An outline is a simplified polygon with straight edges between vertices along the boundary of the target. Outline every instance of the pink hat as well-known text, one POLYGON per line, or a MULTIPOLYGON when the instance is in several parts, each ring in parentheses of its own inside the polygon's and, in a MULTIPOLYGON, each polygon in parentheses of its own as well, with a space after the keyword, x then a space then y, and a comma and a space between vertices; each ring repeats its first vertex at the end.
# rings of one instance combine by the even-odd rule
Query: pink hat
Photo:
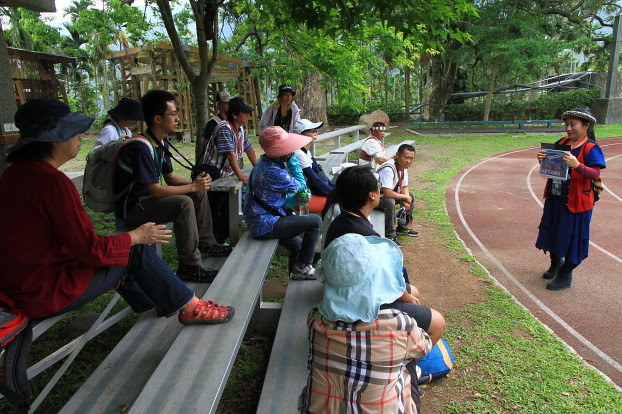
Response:
POLYGON ((287 132, 279 126, 271 126, 262 131, 259 138, 259 143, 264 150, 266 155, 271 158, 277 158, 293 152, 301 148, 311 142, 312 138, 307 136, 287 132))

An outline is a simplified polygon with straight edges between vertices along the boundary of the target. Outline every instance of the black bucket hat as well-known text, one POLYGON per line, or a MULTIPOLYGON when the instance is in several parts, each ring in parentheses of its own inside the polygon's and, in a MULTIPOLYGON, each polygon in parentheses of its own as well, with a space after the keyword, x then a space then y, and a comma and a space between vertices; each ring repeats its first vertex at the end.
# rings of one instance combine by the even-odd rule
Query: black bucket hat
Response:
POLYGON ((142 121, 144 120, 140 102, 134 100, 129 98, 123 97, 115 107, 107 112, 114 120, 119 121, 129 120, 142 121))
POLYGON ((277 97, 279 97, 284 94, 286 93, 290 93, 295 96, 296 93, 291 85, 280 85, 278 89, 278 93, 277 97))
POLYGON ((64 142, 88 130, 93 122, 94 118, 71 112, 69 107, 57 100, 49 99, 31 99, 17 109, 14 119, 16 127, 20 130, 20 137, 16 143, 8 150, 9 154, 14 152, 33 142, 64 142))

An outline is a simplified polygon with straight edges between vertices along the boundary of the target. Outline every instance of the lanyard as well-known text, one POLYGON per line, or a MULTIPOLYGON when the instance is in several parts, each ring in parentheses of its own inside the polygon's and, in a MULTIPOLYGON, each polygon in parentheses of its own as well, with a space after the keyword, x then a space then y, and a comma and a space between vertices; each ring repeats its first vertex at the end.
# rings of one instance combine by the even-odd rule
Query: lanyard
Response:
POLYGON ((150 134, 152 133, 148 130, 144 132, 151 145, 154 151, 158 175, 161 185, 162 183, 162 164, 163 152, 160 147, 155 145, 156 139, 150 134))
POLYGON ((362 215, 346 210, 343 210, 344 212, 361 219, 364 218, 362 215))

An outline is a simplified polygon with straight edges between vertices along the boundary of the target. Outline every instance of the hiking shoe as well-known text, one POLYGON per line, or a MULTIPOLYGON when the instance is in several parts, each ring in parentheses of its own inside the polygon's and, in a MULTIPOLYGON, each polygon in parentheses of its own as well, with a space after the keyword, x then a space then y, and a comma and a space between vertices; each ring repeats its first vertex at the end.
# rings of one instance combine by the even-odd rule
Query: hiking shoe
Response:
POLYGON ((200 265, 189 265, 180 263, 176 272, 179 278, 185 281, 189 281, 203 283, 210 283, 214 280, 219 271, 211 269, 207 269, 200 265))
POLYGON ((210 257, 224 257, 229 256, 233 249, 231 246, 222 244, 216 244, 206 247, 199 247, 200 252, 210 257))
POLYGON ((397 230, 398 233, 402 233, 399 235, 413 237, 417 237, 419 236, 419 232, 416 231, 405 227, 398 227, 397 230))
POLYGON ((220 306, 214 302, 201 299, 200 298, 198 304, 192 312, 182 310, 179 312, 178 319, 180 323, 185 325, 196 324, 220 324, 225 323, 231 320, 235 312, 233 307, 229 306, 220 306))
POLYGON ((303 265, 305 266, 294 265, 291 273, 290 278, 294 280, 316 280, 315 271, 312 265, 303 265))

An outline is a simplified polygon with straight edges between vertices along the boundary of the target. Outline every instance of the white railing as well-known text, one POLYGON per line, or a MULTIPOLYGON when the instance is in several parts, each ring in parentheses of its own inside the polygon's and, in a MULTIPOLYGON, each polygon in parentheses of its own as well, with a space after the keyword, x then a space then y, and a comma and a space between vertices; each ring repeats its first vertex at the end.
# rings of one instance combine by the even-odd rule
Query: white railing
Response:
MULTIPOLYGON (((341 147, 341 136, 348 134, 353 132, 355 141, 360 139, 360 130, 368 128, 366 125, 356 125, 354 126, 340 129, 321 134, 317 138, 317 142, 319 142, 336 137, 334 145, 334 149, 341 147)), ((314 157, 316 154, 315 142, 312 146, 311 152, 314 157)))

